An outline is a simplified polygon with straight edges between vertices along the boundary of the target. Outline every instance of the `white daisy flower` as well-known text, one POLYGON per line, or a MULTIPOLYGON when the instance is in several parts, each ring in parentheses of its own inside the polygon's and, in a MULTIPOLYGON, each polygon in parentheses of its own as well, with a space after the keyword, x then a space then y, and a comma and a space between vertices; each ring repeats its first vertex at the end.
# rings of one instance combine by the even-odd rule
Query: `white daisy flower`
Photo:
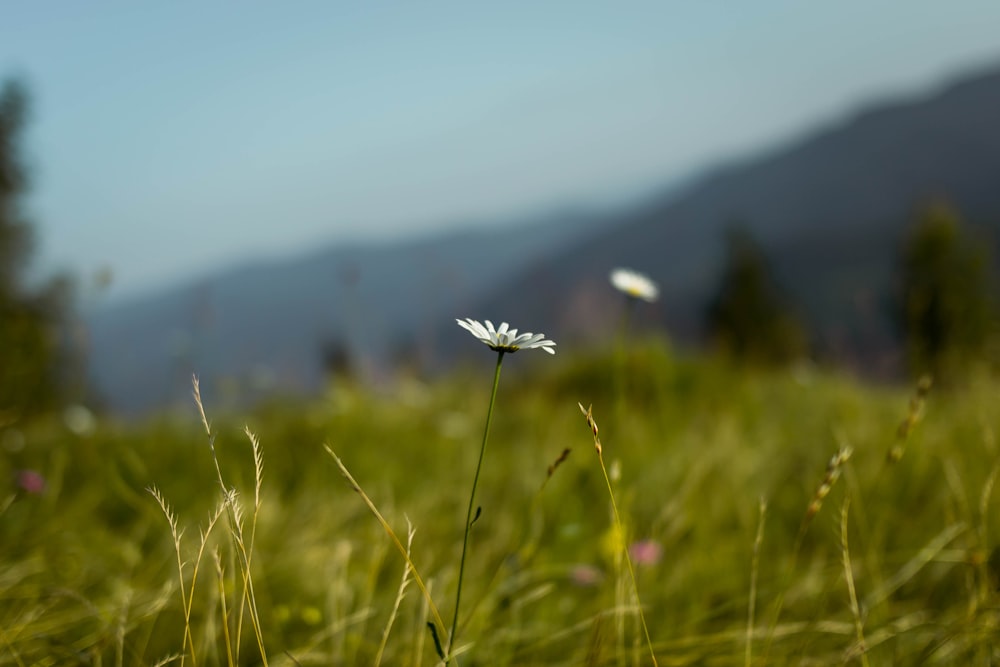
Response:
POLYGON ((610 280, 613 286, 630 297, 641 299, 648 302, 653 302, 657 300, 659 293, 659 288, 657 284, 645 275, 629 269, 617 268, 610 273, 610 280))
POLYGON ((502 352, 515 352, 521 349, 541 349, 550 354, 554 354, 555 342, 545 339, 543 334, 535 334, 530 332, 518 334, 518 329, 510 329, 508 323, 502 322, 499 328, 495 328, 490 320, 485 320, 485 326, 477 320, 467 318, 464 320, 456 318, 456 322, 482 342, 494 350, 502 352))

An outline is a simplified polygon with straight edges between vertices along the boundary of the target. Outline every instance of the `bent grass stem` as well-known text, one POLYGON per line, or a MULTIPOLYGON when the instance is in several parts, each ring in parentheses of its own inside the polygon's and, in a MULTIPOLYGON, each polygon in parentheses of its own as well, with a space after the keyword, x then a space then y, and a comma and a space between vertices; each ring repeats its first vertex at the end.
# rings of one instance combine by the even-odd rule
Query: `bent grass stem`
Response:
POLYGON ((352 489, 361 497, 365 504, 390 538, 397 550, 403 558, 413 576, 414 580, 426 603, 434 620, 439 626, 443 628, 443 621, 424 581, 411 558, 409 549, 405 547, 391 526, 368 495, 353 476, 339 457, 329 445, 325 444, 324 449, 334 460, 343 477, 347 480, 352 489))

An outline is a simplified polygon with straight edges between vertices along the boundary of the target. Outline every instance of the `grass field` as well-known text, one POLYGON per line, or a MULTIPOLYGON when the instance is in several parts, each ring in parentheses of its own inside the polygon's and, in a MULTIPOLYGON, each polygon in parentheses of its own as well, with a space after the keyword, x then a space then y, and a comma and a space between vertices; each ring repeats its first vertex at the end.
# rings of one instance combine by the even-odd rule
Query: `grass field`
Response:
MULTIPOLYGON (((745 372, 713 360, 676 357, 661 341, 649 340, 632 348, 623 373, 612 354, 517 354, 506 358, 476 502, 482 513, 472 526, 454 665, 647 665, 653 662, 638 619, 637 590, 658 665, 992 664, 997 660, 999 531, 993 488, 997 474, 1000 383, 985 378, 914 401, 916 385, 881 389, 815 369, 745 372), (591 432, 577 404, 592 405, 624 530, 617 530, 591 432), (636 587, 622 554, 629 550, 636 587)), ((491 387, 492 360, 484 353, 483 362, 428 385, 405 379, 378 391, 342 386, 323 400, 275 402, 241 414, 221 414, 205 396, 219 470, 193 400, 188 418, 164 417, 134 425, 100 419, 93 430, 76 434, 55 416, 0 436, 0 665, 434 665, 439 660, 427 622, 444 637, 453 609, 465 514, 491 387), (405 549, 412 524, 412 570, 361 496, 370 498, 405 549), (336 452, 362 491, 353 490, 324 445, 336 452), (152 487, 175 517, 180 559, 167 516, 152 487), (238 496, 224 496, 219 476, 238 496), (260 440, 256 450, 243 426, 260 440)))

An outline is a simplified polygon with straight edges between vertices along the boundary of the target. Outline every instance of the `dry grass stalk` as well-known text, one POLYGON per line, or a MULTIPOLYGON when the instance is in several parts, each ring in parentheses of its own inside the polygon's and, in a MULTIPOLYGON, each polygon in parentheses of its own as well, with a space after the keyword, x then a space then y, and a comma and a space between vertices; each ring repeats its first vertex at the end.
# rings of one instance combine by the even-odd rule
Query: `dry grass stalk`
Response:
MULTIPOLYGON (((243 585, 239 607, 237 625, 238 633, 237 637, 239 642, 239 632, 243 625, 243 618, 252 584, 250 580, 250 575, 255 539, 258 516, 262 504, 261 495, 263 472, 263 464, 262 451, 259 440, 249 427, 245 426, 244 431, 251 444, 254 462, 255 487, 254 504, 254 509, 251 519, 251 527, 249 544, 245 552, 246 567, 242 569, 243 585)), ((242 517, 238 517, 238 523, 242 525, 242 517)), ((242 531, 239 539, 242 543, 242 531)), ((254 602, 253 609, 257 608, 254 602)), ((234 508, 240 506, 236 504, 234 508)))
POLYGON ((908 582, 912 580, 925 566, 934 561, 944 549, 968 528, 964 523, 957 523, 946 527, 926 544, 891 577, 878 588, 868 594, 864 601, 865 608, 870 609, 883 602, 908 582))
POLYGON ((248 611, 251 624, 264 667, 268 665, 267 655, 263 643, 262 631, 250 567, 252 560, 253 536, 260 507, 260 496, 259 491, 262 479, 262 461, 259 445, 253 435, 247 430, 254 451, 255 469, 255 503, 252 522, 251 540, 249 546, 244 538, 243 527, 243 512, 236 490, 228 487, 224 480, 214 444, 215 439, 203 405, 198 376, 192 375, 192 393, 208 438, 209 445, 219 484, 225 499, 229 516, 230 532, 240 570, 242 582, 240 609, 236 624, 235 649, 235 659, 238 664, 242 636, 244 608, 248 611))
MULTIPOLYGON (((581 404, 577 403, 593 435, 595 449, 606 484, 610 499, 613 512, 616 529, 623 538, 625 533, 616 502, 611 481, 603 457, 603 448, 599 438, 599 430, 592 414, 592 405, 585 410, 581 404)), ((632 585, 633 593, 635 597, 637 610, 645 638, 654 667, 658 664, 641 603, 633 566, 628 551, 627 540, 622 539, 622 556, 627 566, 632 585)))
POLYGON ((426 602, 437 628, 444 628, 445 626, 437 608, 432 599, 428 589, 410 557, 409 550, 404 546, 395 532, 374 503, 351 474, 339 457, 327 444, 323 447, 334 460, 340 471, 351 487, 361 498, 391 539, 397 550, 401 554, 426 602))
POLYGON ((849 652, 852 656, 859 655, 863 667, 869 667, 869 662, 867 654, 868 650, 865 640, 861 612, 858 602, 851 563, 848 540, 848 516, 849 500, 845 498, 841 513, 841 536, 842 558, 845 576, 848 588, 852 614, 854 619, 857 643, 849 652))
MULTIPOLYGON (((184 633, 182 643, 182 649, 189 647, 193 666, 197 664, 197 660, 190 629, 190 614, 185 585, 184 568, 181 544, 183 530, 179 530, 176 516, 166 500, 157 487, 147 487, 147 491, 153 496, 167 520, 173 542, 177 562, 178 576, 184 614, 184 633)), ((184 653, 180 657, 182 667, 184 663, 184 653)))
POLYGON ((219 597, 223 622, 222 626, 226 651, 227 663, 230 667, 234 667, 235 661, 232 651, 231 640, 229 632, 228 613, 226 602, 224 569, 222 565, 221 556, 217 548, 213 553, 216 569, 219 597))
POLYGON ((547 470, 547 478, 545 479, 551 478, 555 471, 562 463, 566 461, 571 452, 571 448, 565 448, 554 462, 550 464, 547 470))
MULTIPOLYGON (((147 489, 157 502, 168 521, 177 561, 179 582, 181 594, 185 624, 184 638, 182 642, 182 647, 188 647, 193 665, 198 664, 190 624, 190 620, 193 608, 194 595, 200 566, 210 534, 225 511, 226 503, 221 503, 210 517, 207 527, 200 532, 200 540, 192 571, 190 586, 186 590, 184 580, 184 565, 182 553, 182 547, 183 529, 179 529, 176 515, 158 488, 154 486, 147 489)), ((181 657, 181 663, 183 665, 186 657, 182 652, 181 657)))
POLYGON ((931 376, 925 375, 918 380, 914 395, 910 399, 908 412, 897 428, 896 441, 887 454, 886 462, 895 463, 901 459, 904 453, 905 445, 913 429, 923 417, 926 399, 932 385, 931 376))
POLYGON ((817 489, 807 509, 805 520, 807 523, 818 513, 821 508, 823 501, 832 489, 840 475, 842 467, 854 452, 850 446, 842 446, 834 456, 829 460, 824 477, 820 485, 817 489))
POLYGON ((755 618, 760 549, 762 544, 767 506, 767 500, 762 497, 759 502, 759 518, 757 531, 753 546, 751 565, 750 589, 749 593, 745 651, 745 667, 750 667, 752 660, 752 644, 755 618))
MULTIPOLYGON (((375 667, 380 665, 387 643, 390 632, 398 613, 399 608, 403 599, 410 580, 411 569, 408 564, 403 570, 403 574, 401 580, 390 615, 382 634, 381 641, 374 662, 375 667)), ((412 543, 415 532, 416 531, 407 517, 407 537, 406 552, 408 557, 411 553, 412 543)))
MULTIPOLYGON (((849 459, 853 452, 852 447, 843 444, 828 462, 823 479, 810 501, 796 537, 788 563, 786 576, 788 581, 795 570, 799 554, 801 550, 805 535, 812 520, 822 507, 823 501, 829 494, 841 474, 843 466, 849 459)), ((766 665, 783 606, 786 590, 781 590, 774 605, 774 610, 765 645, 763 660, 766 665)))

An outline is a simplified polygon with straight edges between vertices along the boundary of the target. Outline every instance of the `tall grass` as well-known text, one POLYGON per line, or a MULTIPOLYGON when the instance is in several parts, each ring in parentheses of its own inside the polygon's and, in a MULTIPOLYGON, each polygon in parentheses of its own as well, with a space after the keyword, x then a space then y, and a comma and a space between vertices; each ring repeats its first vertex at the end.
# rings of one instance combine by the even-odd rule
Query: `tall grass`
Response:
POLYGON ((222 562, 217 549, 214 553, 219 583, 219 603, 221 607, 226 663, 232 666, 239 663, 245 611, 249 617, 261 662, 266 667, 268 663, 251 569, 258 517, 261 506, 261 491, 263 475, 263 459, 259 441, 249 427, 244 427, 244 432, 251 445, 254 468, 254 502, 250 517, 249 537, 244 530, 244 508, 235 487, 229 487, 225 482, 215 446, 215 439, 202 400, 198 378, 192 378, 193 397, 205 431, 221 494, 221 500, 216 510, 209 516, 207 527, 201 531, 191 569, 190 582, 186 581, 186 563, 182 541, 184 530, 178 527, 178 518, 161 492, 154 485, 148 489, 162 511, 167 521, 176 556, 179 587, 184 616, 184 635, 179 663, 184 664, 189 654, 193 666, 199 662, 191 621, 199 570, 214 528, 224 515, 228 520, 228 532, 232 545, 231 553, 238 564, 239 576, 239 598, 234 606, 236 617, 231 628, 226 597, 227 583, 222 562))
MULTIPOLYGON (((614 407, 615 354, 560 355, 547 365, 517 364, 507 373, 503 411, 494 419, 477 502, 490 510, 488 529, 476 524, 475 555, 467 564, 459 660, 465 665, 585 665, 654 664, 689 665, 877 664, 986 664, 997 661, 998 514, 994 506, 1000 463, 996 380, 973 377, 965 388, 929 393, 918 388, 871 387, 825 372, 744 372, 711 360, 677 358, 664 344, 637 343, 628 354, 627 420, 615 429, 604 478, 591 455, 581 455, 579 398, 614 407), (660 562, 619 564, 607 549, 609 497, 619 510, 619 544, 654 540, 664 551, 660 562), (616 624, 627 616, 635 632, 618 641, 616 624), (825 468, 837 452, 839 480, 825 468), (629 592, 623 609, 618 588, 623 580, 629 592), (616 482, 612 457, 623 472, 616 482)), ((457 586, 456 520, 467 510, 468 492, 447 471, 474 469, 477 452, 470 448, 488 392, 476 367, 427 385, 371 394, 356 386, 311 403, 270 404, 236 415, 203 416, 195 403, 183 418, 164 416, 137 425, 102 420, 92 434, 74 435, 54 415, 0 438, 0 665, 62 664, 309 665, 345 664, 424 665, 439 661, 427 623, 446 628, 438 608, 457 586), (19 471, 34 470, 46 480, 41 493, 18 486, 19 471), (350 468, 349 474, 322 450, 325 442, 350 468)))

